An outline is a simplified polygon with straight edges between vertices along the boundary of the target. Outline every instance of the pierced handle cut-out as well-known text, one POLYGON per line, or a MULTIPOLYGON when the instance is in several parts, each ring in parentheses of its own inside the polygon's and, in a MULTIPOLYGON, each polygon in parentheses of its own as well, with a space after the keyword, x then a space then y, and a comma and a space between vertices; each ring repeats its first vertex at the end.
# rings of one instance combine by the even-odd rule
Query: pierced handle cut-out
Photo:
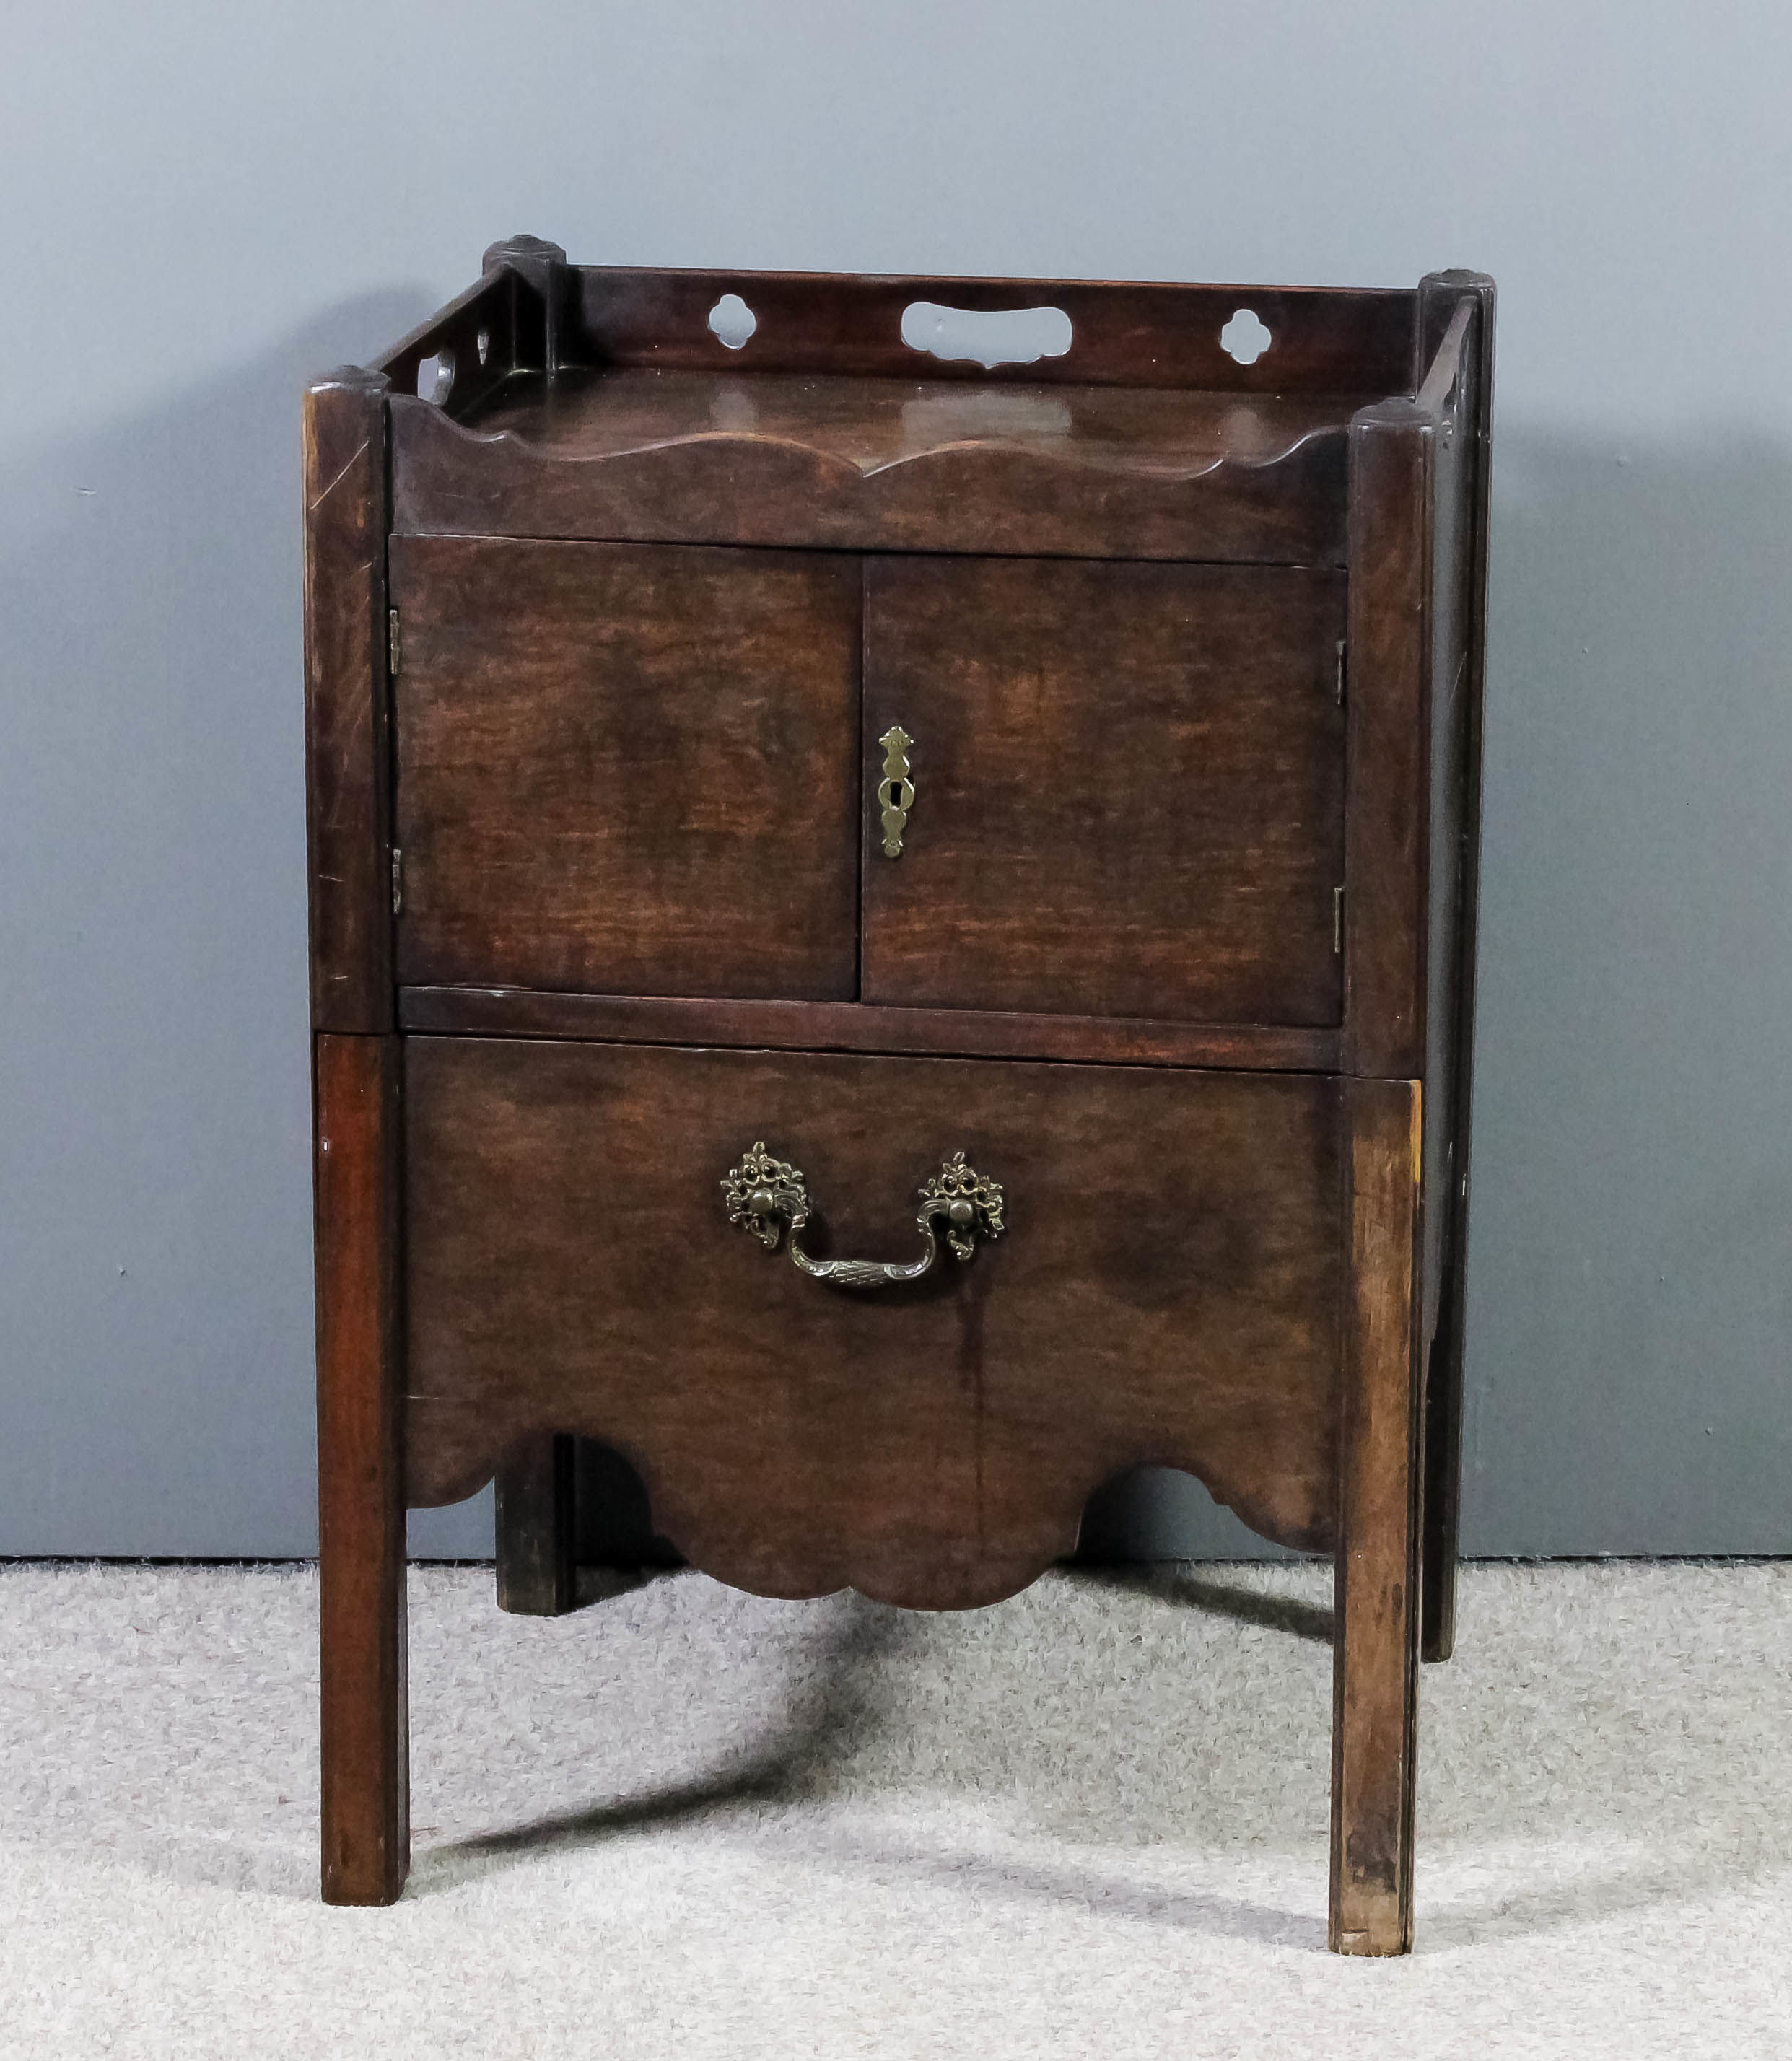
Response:
POLYGON ((923 1254, 910 1263, 886 1263, 854 1259, 815 1260, 802 1251, 798 1239, 813 1211, 801 1171, 770 1154, 762 1141, 758 1141, 722 1180, 729 1222, 756 1235, 769 1255, 786 1238, 790 1258, 798 1269, 813 1278, 840 1287, 868 1289, 921 1279, 938 1257, 938 1231, 943 1225, 946 1246, 956 1259, 964 1263, 972 1257, 978 1236, 994 1239, 1002 1234, 1004 1199, 1001 1186, 968 1167, 961 1150, 918 1190, 922 1206, 916 1221, 926 1242, 923 1254))
POLYGON ((1070 349, 1074 334, 1070 317, 1061 309, 1050 306, 1005 310, 970 310, 920 301, 910 303, 902 316, 901 336, 908 346, 948 362, 974 361, 988 369, 1003 364, 1033 362, 1042 358, 1061 357, 1070 349))

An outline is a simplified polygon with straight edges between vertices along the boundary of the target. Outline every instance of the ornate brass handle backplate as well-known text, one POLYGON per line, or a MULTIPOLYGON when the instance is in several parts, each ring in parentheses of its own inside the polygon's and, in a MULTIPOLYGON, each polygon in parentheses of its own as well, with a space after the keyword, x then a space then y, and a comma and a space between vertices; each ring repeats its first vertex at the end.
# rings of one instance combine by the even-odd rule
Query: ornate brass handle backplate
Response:
POLYGON ((812 1212, 802 1171, 768 1154, 763 1142, 757 1142, 722 1181, 730 1222, 751 1231, 772 1254, 787 1231, 789 1255, 798 1269, 818 1279, 852 1288, 872 1288, 918 1279, 928 1272, 938 1255, 938 1230, 943 1226, 946 1246, 959 1262, 971 1259, 978 1235, 994 1239, 1003 1231, 1003 1193, 999 1185, 968 1167, 960 1151, 918 1190, 922 1206, 916 1220, 926 1244, 921 1257, 906 1263, 846 1259, 816 1261, 802 1251, 799 1240, 812 1212))

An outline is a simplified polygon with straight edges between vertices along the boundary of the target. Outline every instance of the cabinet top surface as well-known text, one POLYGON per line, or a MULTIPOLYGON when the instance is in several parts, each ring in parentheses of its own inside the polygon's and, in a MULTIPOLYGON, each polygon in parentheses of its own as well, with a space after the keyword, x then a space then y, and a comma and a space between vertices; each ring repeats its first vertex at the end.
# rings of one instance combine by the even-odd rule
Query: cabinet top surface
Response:
POLYGON ((795 446, 866 475, 957 447, 1010 450, 1106 470, 1187 478, 1222 465, 1273 466, 1314 437, 1343 433, 1353 413, 1374 396, 1254 394, 1170 389, 777 373, 617 368, 514 374, 461 418, 463 427, 482 437, 504 434, 558 457, 602 458, 718 438, 760 439, 795 446))

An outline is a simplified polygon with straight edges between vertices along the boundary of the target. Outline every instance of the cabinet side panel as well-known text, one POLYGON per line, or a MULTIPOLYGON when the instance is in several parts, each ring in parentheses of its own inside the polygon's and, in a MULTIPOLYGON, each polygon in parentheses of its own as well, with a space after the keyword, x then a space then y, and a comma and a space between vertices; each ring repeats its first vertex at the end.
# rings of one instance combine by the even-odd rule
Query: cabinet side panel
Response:
POLYGON ((386 654, 386 386, 384 376, 351 369, 331 375, 308 390, 304 406, 304 585, 312 1022, 315 1030, 339 1032, 381 1032, 392 1028, 389 758, 386 654))
POLYGON ((1454 372, 1438 430, 1433 538, 1434 604, 1432 647, 1430 897, 1426 1066, 1426 1208, 1422 1337, 1429 1342, 1425 1413, 1423 1658, 1442 1660, 1453 1650, 1460 1475, 1462 1361, 1478 858, 1494 286, 1484 275, 1452 272, 1427 279, 1421 288, 1421 350, 1438 351, 1440 370, 1454 372), (1466 302, 1473 310, 1466 328, 1453 326, 1466 302))

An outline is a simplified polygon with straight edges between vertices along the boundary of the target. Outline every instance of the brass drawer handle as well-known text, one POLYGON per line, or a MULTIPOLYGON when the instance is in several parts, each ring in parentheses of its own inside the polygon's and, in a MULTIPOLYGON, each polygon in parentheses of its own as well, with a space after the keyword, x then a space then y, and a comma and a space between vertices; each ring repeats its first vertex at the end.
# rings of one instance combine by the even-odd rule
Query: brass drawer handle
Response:
POLYGON ((916 795, 911 778, 912 768, 906 750, 914 742, 900 726, 892 726, 878 741, 885 751, 882 778, 876 790, 883 830, 883 851, 892 860, 902 854, 903 832, 916 795))
POLYGON ((730 1223, 749 1230, 771 1254, 787 1228, 790 1257, 800 1270, 818 1279, 852 1288, 870 1288, 920 1279, 938 1256, 938 1228, 943 1223, 947 1247, 961 1263, 971 1259, 978 1235, 994 1239, 1003 1231, 1003 1192, 999 1185, 968 1167, 961 1150, 918 1191, 922 1205, 916 1219, 926 1244, 922 1257, 908 1264, 850 1259, 815 1260, 802 1251, 798 1239, 812 1212, 802 1171, 768 1154, 763 1142, 757 1142, 722 1181, 730 1223))

